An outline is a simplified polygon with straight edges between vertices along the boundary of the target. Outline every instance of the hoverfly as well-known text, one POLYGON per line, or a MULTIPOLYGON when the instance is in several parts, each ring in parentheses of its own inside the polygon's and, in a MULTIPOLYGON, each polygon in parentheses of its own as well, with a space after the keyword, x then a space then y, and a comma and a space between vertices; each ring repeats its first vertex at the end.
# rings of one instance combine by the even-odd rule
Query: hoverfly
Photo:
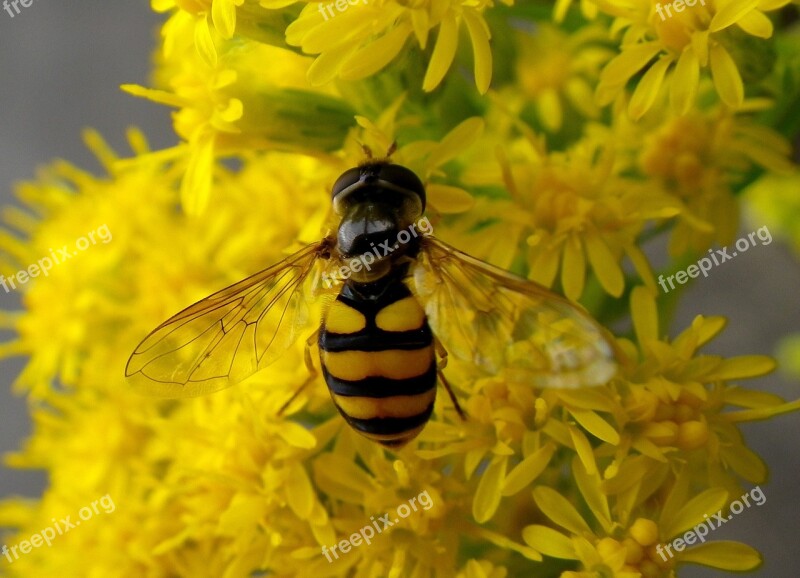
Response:
POLYGON ((276 360, 315 320, 308 312, 309 300, 327 292, 332 299, 326 306, 317 332, 307 341, 306 364, 315 375, 308 349, 316 335, 323 375, 338 411, 355 431, 389 448, 400 448, 418 435, 431 416, 438 380, 444 385, 460 417, 465 416, 442 372, 448 353, 473 364, 485 375, 504 371, 506 376, 539 387, 568 388, 606 384, 617 368, 613 345, 603 329, 579 306, 537 284, 518 277, 468 255, 434 238, 425 214, 426 194, 422 181, 409 168, 370 156, 364 163, 341 174, 332 188, 332 204, 339 221, 337 230, 270 267, 201 300, 161 324, 139 344, 126 365, 126 377, 143 392, 166 397, 189 397, 217 391, 238 383, 276 360), (331 277, 339 282, 334 290, 331 277))

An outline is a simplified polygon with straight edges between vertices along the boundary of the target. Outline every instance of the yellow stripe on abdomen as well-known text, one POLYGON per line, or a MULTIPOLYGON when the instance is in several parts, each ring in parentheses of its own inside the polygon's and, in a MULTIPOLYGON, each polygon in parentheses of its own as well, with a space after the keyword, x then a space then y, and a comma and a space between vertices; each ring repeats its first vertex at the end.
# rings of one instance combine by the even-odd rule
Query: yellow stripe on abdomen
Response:
POLYGON ((343 351, 337 352, 321 351, 321 359, 330 374, 342 380, 353 381, 361 380, 370 377, 384 377, 398 380, 416 377, 426 372, 434 361, 434 351, 432 345, 423 348, 414 350, 403 350, 393 349, 382 351, 343 351))
POLYGON ((394 332, 415 330, 423 326, 426 320, 425 312, 417 301, 412 295, 394 302, 380 310, 375 317, 376 326, 383 331, 390 331, 394 332))
POLYGON ((331 305, 326 316, 325 329, 331 333, 344 334, 351 334, 356 333, 365 329, 367 322, 365 317, 361 312, 336 299, 331 305))

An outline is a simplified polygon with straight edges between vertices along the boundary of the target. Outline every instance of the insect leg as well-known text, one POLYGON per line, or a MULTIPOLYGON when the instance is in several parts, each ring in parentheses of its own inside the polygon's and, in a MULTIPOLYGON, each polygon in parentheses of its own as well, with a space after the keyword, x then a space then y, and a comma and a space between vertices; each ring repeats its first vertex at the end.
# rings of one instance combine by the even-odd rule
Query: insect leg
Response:
POLYGON ((437 372, 438 376, 445 388, 460 418, 465 422, 467 418, 466 414, 461 407, 454 393, 451 388, 449 383, 445 377, 443 371, 447 364, 448 354, 446 350, 439 341, 438 339, 434 338, 435 347, 440 358, 437 364, 437 372))
POLYGON ((456 397, 451 388, 449 383, 446 379, 442 371, 437 371, 438 375, 448 394, 458 414, 462 421, 466 421, 467 417, 466 414, 461 407, 456 397))
POLYGON ((308 377, 286 402, 280 408, 277 415, 281 416, 287 408, 309 384, 313 383, 316 378, 318 373, 313 364, 311 353, 311 348, 318 338, 319 331, 317 329, 306 341, 304 353, 304 359, 309 375, 308 377))

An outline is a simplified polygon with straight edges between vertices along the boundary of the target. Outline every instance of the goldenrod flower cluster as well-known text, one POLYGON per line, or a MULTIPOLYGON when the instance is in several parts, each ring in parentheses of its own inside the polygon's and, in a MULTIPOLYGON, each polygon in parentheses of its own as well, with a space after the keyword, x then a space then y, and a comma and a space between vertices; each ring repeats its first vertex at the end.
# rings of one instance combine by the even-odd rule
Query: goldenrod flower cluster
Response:
POLYGON ((744 197, 800 251, 798 177, 789 141, 799 133, 800 47, 789 0, 704 0, 662 19, 651 0, 527 2, 510 0, 151 0, 163 19, 149 86, 124 85, 124 91, 172 108, 178 146, 154 152, 138 130, 129 131, 130 151, 114 152, 91 130, 85 138, 107 171, 97 176, 58 161, 16 191, 25 209, 7 209, 0 243, 2 272, 10 275, 91 229, 107 224, 114 241, 93 248, 22 286, 23 310, 2 314, 3 326, 17 333, 0 353, 28 359, 14 389, 28 398, 35 431, 7 465, 46 470, 50 484, 40 500, 5 499, 0 504, 1 544, 16 544, 108 493, 117 509, 9 562, 0 557, 0 576, 48 578, 316 576, 365 578, 674 577, 689 563, 740 572, 758 567, 761 555, 748 545, 712 538, 665 557, 657 550, 766 479, 766 465, 746 444, 738 424, 778 416, 800 406, 742 384, 775 369, 774 360, 754 354, 725 359, 701 350, 725 328, 726 319, 698 315, 689 327, 670 330, 667 303, 643 243, 666 234, 674 263, 692 262, 712 247, 735 239, 744 197), (339 173, 363 160, 362 144, 381 154, 397 141, 393 160, 414 170, 427 185, 430 218, 439 237, 469 253, 583 302, 596 319, 617 330, 620 372, 607 386, 566 390, 536 389, 504 374, 487 375, 452 357, 446 372, 469 419, 460 420, 443 394, 422 436, 401 451, 391 452, 353 433, 335 411, 321 379, 302 392, 285 416, 278 410, 307 379, 302 340, 276 363, 234 388, 196 399, 159 401, 137 395, 124 382, 125 361, 144 335, 179 309, 280 259, 330 226, 330 187, 339 173), (323 552, 425 491, 432 504, 330 561, 323 552))

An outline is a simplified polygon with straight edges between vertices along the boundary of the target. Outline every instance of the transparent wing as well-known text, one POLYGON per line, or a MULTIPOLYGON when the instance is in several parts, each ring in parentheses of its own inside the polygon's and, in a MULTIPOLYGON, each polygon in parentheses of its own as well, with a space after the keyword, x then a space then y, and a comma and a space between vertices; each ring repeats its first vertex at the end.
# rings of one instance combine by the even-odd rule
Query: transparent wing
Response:
POLYGON ((127 362, 126 375, 131 385, 144 393, 164 397, 190 397, 217 391, 238 383, 276 360, 310 324, 319 321, 311 315, 304 285, 325 249, 328 239, 311 244, 276 264, 213 294, 179 312, 151 332, 138 346, 127 362))
POLYGON ((449 354, 472 363, 493 375, 504 369, 506 376, 538 387, 567 388, 602 385, 614 376, 617 366, 613 344, 606 332, 579 306, 535 283, 520 278, 468 255, 432 237, 424 238, 422 250, 413 274, 416 293, 424 305, 433 331, 449 354))

